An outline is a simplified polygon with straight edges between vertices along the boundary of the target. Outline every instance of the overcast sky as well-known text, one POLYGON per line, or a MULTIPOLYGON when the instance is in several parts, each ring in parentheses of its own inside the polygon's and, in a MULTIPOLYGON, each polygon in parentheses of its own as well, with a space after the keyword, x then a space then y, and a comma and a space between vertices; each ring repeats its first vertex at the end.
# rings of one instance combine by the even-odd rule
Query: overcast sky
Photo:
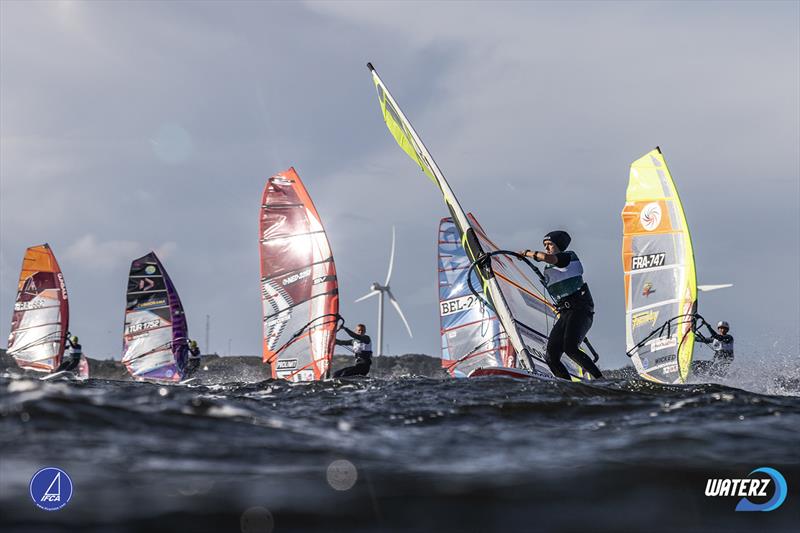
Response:
POLYGON ((91 357, 120 357, 126 281, 131 260, 155 249, 184 300, 191 336, 203 341, 206 314, 211 315, 211 351, 239 354, 260 354, 261 324, 258 259, 258 209, 265 178, 292 165, 301 175, 327 228, 338 270, 343 314, 351 324, 363 320, 374 333, 377 302, 352 303, 386 273, 392 224, 397 227, 397 258, 392 286, 415 332, 410 340, 391 309, 386 318, 388 353, 439 353, 435 243, 438 220, 447 214, 438 190, 397 146, 384 126, 366 61, 372 61, 433 154, 465 208, 474 212, 494 241, 510 249, 539 248, 542 235, 555 227, 570 231, 598 307, 591 336, 606 368, 626 364, 620 216, 631 162, 660 144, 680 192, 694 240, 699 284, 734 283, 735 288, 701 295, 700 312, 710 320, 730 320, 740 351, 798 353, 800 232, 800 2, 443 3, 103 2, 2 2, 0 7, 0 336, 7 337, 21 260, 27 246, 49 241, 62 267, 70 294, 72 328, 91 357))

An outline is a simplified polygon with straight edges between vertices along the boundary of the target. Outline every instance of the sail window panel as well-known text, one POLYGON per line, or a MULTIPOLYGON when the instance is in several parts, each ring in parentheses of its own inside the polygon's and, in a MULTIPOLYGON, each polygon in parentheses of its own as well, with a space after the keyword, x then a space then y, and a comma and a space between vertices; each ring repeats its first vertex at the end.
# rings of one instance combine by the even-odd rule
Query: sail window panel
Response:
POLYGON ((133 360, 129 362, 129 366, 131 373, 138 376, 148 374, 157 369, 173 365, 174 361, 171 349, 163 349, 133 360))
POLYGON ((155 352, 164 349, 171 350, 172 338, 172 332, 171 328, 160 328, 132 336, 127 342, 126 349, 123 355, 123 362, 128 362, 140 357, 149 357, 149 355, 143 355, 149 352, 155 352))
MULTIPOLYGON (((663 168, 656 168, 656 174, 658 177, 659 183, 662 189, 662 194, 663 198, 673 198, 673 191, 671 181, 667 175, 663 168)), ((661 162, 657 159, 654 158, 655 164, 661 165, 661 162)))
POLYGON ((673 200, 668 200, 666 203, 669 215, 669 219, 671 223, 671 228, 673 231, 680 232, 684 230, 683 225, 682 218, 679 205, 673 200))
POLYGON ((59 324, 43 324, 41 326, 20 330, 14 332, 14 341, 12 346, 9 346, 8 351, 23 350, 27 351, 32 350, 39 350, 41 346, 44 346, 52 342, 60 343, 61 329, 59 324))
MULTIPOLYGON (((667 300, 677 299, 684 276, 684 267, 679 265, 666 269, 631 273, 631 290, 632 302, 631 309, 636 310, 642 307, 649 306, 667 300)), ((662 321, 672 317, 664 317, 662 321)))
POLYGON ((56 305, 51 307, 41 308, 35 310, 24 312, 17 326, 18 329, 27 329, 35 326, 49 324, 56 324, 60 323, 61 317, 61 307, 56 305))

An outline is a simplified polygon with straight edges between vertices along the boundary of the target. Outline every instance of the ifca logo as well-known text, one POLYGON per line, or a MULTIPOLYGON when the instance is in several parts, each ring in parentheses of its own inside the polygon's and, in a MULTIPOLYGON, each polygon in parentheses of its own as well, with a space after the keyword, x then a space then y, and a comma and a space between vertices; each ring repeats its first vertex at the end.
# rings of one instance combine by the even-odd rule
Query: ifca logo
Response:
POLYGON ((767 512, 775 510, 782 505, 786 498, 788 490, 786 481, 781 473, 770 467, 761 467, 752 471, 746 479, 725 478, 721 479, 708 479, 705 491, 706 497, 741 497, 734 511, 756 511, 767 512), (751 476, 761 473, 769 477, 760 476, 755 478, 751 476))
POLYGON ((46 467, 35 473, 31 480, 29 488, 30 496, 37 507, 47 511, 56 511, 62 509, 70 500, 72 496, 73 490, 72 480, 66 472, 58 468, 52 467, 46 467))

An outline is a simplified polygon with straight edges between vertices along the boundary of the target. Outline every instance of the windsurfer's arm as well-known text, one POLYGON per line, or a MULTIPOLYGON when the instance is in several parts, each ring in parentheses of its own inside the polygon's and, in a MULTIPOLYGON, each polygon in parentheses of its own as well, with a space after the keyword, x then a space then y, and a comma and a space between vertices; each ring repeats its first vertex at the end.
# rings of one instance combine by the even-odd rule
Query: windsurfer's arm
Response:
POLYGON ((335 342, 336 345, 343 346, 349 346, 351 345, 351 341, 349 340, 344 340, 336 339, 335 342))
POLYGON ((542 261, 560 268, 563 268, 569 265, 571 259, 569 254, 561 252, 557 254, 548 254, 544 252, 538 251, 525 250, 522 254, 526 257, 530 257, 536 261, 542 261))
POLYGON ((723 336, 719 334, 715 331, 714 330, 710 324, 706 323, 705 325, 711 337, 711 338, 708 339, 709 344, 713 338, 721 341, 723 341, 723 336))
POLYGON ((342 327, 348 334, 351 338, 365 343, 370 342, 370 338, 366 335, 360 335, 346 327, 342 327))

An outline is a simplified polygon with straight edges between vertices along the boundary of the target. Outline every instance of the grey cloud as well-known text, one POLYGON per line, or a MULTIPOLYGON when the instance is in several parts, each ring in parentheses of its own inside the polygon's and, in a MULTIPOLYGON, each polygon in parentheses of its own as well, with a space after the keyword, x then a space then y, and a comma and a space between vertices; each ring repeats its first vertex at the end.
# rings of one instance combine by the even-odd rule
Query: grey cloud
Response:
POLYGON ((49 241, 63 265, 72 301, 72 319, 90 356, 119 355, 127 262, 164 243, 176 243, 164 262, 186 305, 191 335, 201 338, 206 313, 212 315, 212 348, 250 353, 260 352, 261 315, 258 285, 257 210, 264 178, 290 166, 297 167, 326 225, 339 270, 343 315, 374 327, 374 303, 351 303, 385 273, 391 225, 398 228, 398 259, 393 286, 416 333, 409 341, 399 320, 387 319, 387 338, 393 351, 437 353, 439 345, 435 282, 435 233, 439 217, 447 215, 438 191, 400 150, 385 130, 365 61, 372 60, 432 151, 463 203, 501 244, 512 249, 534 247, 551 227, 567 227, 584 262, 599 308, 592 334, 610 366, 624 364, 620 218, 630 162, 660 143, 681 192, 697 250, 698 277, 702 283, 736 282, 736 288, 702 296, 701 311, 736 323, 737 340, 767 334, 796 347, 798 284, 798 92, 799 6, 795 3, 467 3, 210 3, 57 3, 1 2, 0 45, 0 237, 0 333, 7 334, 19 265, 25 246, 49 241), (769 265, 751 249, 769 250, 769 265), (98 269, 110 248, 116 260, 98 269), (90 234, 93 246, 77 247, 90 234), (764 278, 779 286, 765 290, 764 278))

